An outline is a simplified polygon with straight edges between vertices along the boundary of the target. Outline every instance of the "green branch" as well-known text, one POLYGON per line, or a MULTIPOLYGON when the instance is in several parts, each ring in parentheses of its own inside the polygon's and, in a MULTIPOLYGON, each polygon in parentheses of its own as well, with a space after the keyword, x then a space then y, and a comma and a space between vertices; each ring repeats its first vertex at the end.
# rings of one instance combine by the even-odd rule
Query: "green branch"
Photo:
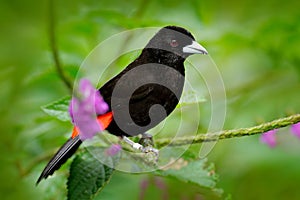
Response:
POLYGON ((59 54, 57 46, 55 31, 55 21, 54 4, 53 0, 49 0, 49 33, 50 45, 55 65, 56 70, 59 76, 63 82, 70 91, 72 94, 72 83, 67 76, 64 71, 62 67, 61 62, 59 58, 59 54))
POLYGON ((256 126, 247 128, 243 128, 230 130, 224 130, 219 132, 203 134, 200 133, 195 136, 182 137, 178 137, 173 139, 169 138, 163 138, 155 140, 155 143, 158 148, 169 145, 170 146, 177 146, 190 144, 194 143, 198 143, 216 141, 222 139, 237 137, 247 136, 259 134, 266 132, 270 130, 281 128, 300 122, 300 114, 296 114, 288 117, 282 118, 256 126))

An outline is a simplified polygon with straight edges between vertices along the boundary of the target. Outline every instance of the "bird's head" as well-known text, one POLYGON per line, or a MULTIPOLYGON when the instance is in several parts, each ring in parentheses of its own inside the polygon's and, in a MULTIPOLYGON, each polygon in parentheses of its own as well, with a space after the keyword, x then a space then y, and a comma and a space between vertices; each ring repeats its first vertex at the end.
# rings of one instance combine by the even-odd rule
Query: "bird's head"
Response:
POLYGON ((181 27, 173 26, 166 26, 158 31, 155 35, 149 42, 146 47, 147 48, 155 49, 160 50, 166 51, 181 57, 185 59, 186 58, 191 55, 196 54, 207 54, 207 52, 205 48, 195 41, 195 39, 191 33, 185 29, 181 27))

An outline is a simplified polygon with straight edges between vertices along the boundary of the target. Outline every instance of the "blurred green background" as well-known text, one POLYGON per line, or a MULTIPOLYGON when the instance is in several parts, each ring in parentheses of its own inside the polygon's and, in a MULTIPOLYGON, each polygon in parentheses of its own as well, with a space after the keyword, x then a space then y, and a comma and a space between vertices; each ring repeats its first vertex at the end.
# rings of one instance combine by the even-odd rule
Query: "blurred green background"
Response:
MULTIPOLYGON (((265 0, 260 2, 251 0, 241 1, 202 0, 182 1, 153 0, 131 1, 108 0, 62 1, 55 1, 56 33, 60 55, 66 73, 71 77, 75 77, 78 68, 83 60, 97 44, 114 34, 130 29, 150 26, 179 25, 191 31, 202 45, 206 47, 220 70, 226 88, 227 98, 227 113, 224 129, 246 127, 295 113, 299 113, 300 83, 300 3, 296 1, 265 0)), ((68 90, 58 76, 55 70, 49 43, 49 2, 31 0, 25 1, 17 0, 9 1, 1 0, 0 5, 0 19, 1 23, 0 40, 0 58, 1 62, 0 77, 1 145, 0 196, 1 200, 20 199, 64 199, 66 191, 65 184, 69 165, 64 166, 54 177, 35 187, 35 182, 50 155, 62 144, 70 133, 71 125, 49 117, 41 111, 40 107, 68 94, 68 90)), ((215 163, 219 181, 217 187, 223 189, 223 197, 212 197, 209 191, 205 191, 190 184, 168 179, 162 179, 163 185, 155 184, 156 178, 151 176, 116 173, 110 183, 96 199, 160 199, 164 189, 171 199, 222 199, 226 198, 239 199, 300 199, 300 193, 298 187, 300 179, 300 141, 290 134, 289 127, 279 130, 277 147, 272 149, 259 142, 259 136, 246 137, 219 141, 208 157, 209 162, 215 163), (146 197, 142 198, 142 188, 145 181, 151 186, 144 192, 146 197)))

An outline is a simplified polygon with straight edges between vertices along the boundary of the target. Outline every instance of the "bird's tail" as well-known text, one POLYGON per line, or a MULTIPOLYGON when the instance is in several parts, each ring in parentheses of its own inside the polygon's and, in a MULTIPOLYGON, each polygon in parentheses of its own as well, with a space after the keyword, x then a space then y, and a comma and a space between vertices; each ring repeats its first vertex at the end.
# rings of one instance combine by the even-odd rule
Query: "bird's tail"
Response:
POLYGON ((57 170, 61 167, 61 165, 65 163, 67 160, 69 158, 74 154, 79 147, 82 142, 78 136, 75 137, 73 139, 73 137, 66 141, 64 144, 57 152, 48 163, 41 174, 36 183, 36 186, 42 179, 46 179, 49 175, 51 175, 57 170))

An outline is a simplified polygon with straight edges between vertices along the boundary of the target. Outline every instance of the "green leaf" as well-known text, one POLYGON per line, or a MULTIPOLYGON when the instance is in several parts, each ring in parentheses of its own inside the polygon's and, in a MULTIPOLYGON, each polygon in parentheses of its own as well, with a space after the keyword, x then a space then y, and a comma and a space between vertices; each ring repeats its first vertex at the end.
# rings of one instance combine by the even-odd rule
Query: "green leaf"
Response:
POLYGON ((70 97, 68 96, 61 99, 44 106, 42 106, 42 110, 49 115, 58 119, 62 121, 69 121, 71 120, 69 114, 68 110, 69 108, 70 97))
POLYGON ((217 180, 218 180, 217 176, 214 171, 214 166, 215 165, 211 164, 207 166, 207 159, 203 159, 189 162, 181 158, 175 162, 165 170, 161 170, 157 171, 158 175, 176 178, 177 179, 186 182, 188 182, 196 184, 199 186, 212 189, 215 189, 217 180))
MULTIPOLYGON (((79 200, 91 199, 108 183, 114 171, 114 169, 103 164, 93 156, 90 152, 86 150, 81 154, 76 156, 71 165, 70 170, 70 175, 68 179, 67 185, 68 191, 68 200, 76 200, 81 199, 79 200)), ((93 153, 98 152, 103 154, 103 148, 94 148, 93 153)), ((107 157, 107 159, 111 159, 111 163, 116 163, 116 157, 107 157)))

